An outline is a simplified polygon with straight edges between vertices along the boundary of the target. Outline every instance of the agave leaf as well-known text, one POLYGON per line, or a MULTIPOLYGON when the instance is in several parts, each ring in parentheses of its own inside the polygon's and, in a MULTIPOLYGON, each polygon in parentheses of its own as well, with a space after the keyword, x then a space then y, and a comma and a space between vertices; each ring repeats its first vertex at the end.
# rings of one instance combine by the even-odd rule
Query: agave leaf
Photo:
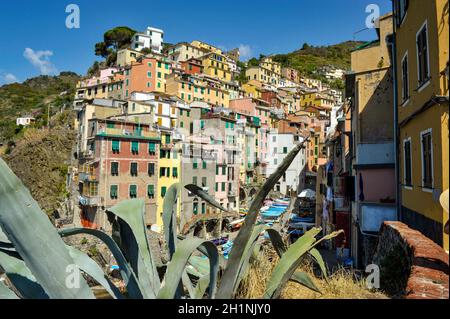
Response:
POLYGON ((324 261, 322 256, 319 251, 315 248, 314 248, 310 250, 309 253, 314 259, 317 263, 318 264, 325 279, 326 280, 328 280, 328 275, 327 268, 324 261))
POLYGON ((190 184, 191 185, 186 185, 185 187, 188 191, 196 196, 200 197, 203 200, 207 202, 211 205, 215 207, 224 212, 228 211, 220 205, 213 197, 208 194, 201 188, 196 185, 190 184))
POLYGON ((0 243, 8 244, 12 245, 8 238, 1 228, 0 226, 0 243))
POLYGON ((144 219, 145 205, 143 200, 126 200, 107 210, 119 218, 120 232, 122 248, 133 269, 137 276, 143 290, 148 298, 152 299, 156 297, 160 288, 160 280, 156 265, 149 246, 147 233, 144 219))
POLYGON ((115 299, 123 299, 124 297, 121 293, 119 289, 111 282, 103 271, 94 260, 92 260, 89 256, 75 248, 70 246, 67 246, 70 254, 79 268, 95 280, 115 299))
POLYGON ((176 211, 175 207, 178 199, 179 193, 179 188, 180 184, 176 183, 171 186, 167 192, 164 199, 163 208, 163 221, 165 238, 167 243, 170 257, 171 259, 175 252, 177 239, 177 227, 176 211))
POLYGON ((299 283, 299 284, 316 292, 321 293, 321 292, 319 289, 312 280, 310 276, 307 273, 299 271, 296 271, 290 279, 290 281, 293 281, 299 283))
POLYGON ((191 238, 180 242, 176 251, 171 261, 168 265, 164 281, 164 284, 159 293, 158 298, 161 299, 174 299, 184 268, 185 269, 191 255, 196 251, 198 246, 204 246, 208 252, 208 254, 210 265, 210 279, 209 288, 211 297, 213 298, 215 294, 218 269, 218 252, 216 247, 213 243, 197 238, 191 238))
POLYGON ((183 270, 182 279, 182 284, 180 281, 179 288, 180 292, 177 292, 175 296, 175 299, 181 299, 183 290, 183 284, 186 288, 191 299, 194 299, 195 291, 191 280, 189 277, 188 273, 185 268, 185 270, 183 270))
POLYGON ((207 288, 208 288, 210 280, 210 276, 206 275, 207 276, 204 276, 199 279, 197 284, 195 288, 194 294, 192 298, 195 299, 202 299, 205 294, 207 288))
POLYGON ((4 281, 0 281, 0 300, 8 300, 19 299, 19 297, 2 282, 4 281))
POLYGON ((268 229, 267 232, 268 233, 273 246, 279 257, 280 257, 286 252, 287 248, 279 232, 273 229, 268 229))
POLYGON ((13 257, 5 253, 0 251, 0 266, 5 272, 11 283, 17 290, 24 299, 49 299, 49 297, 42 287, 39 283, 37 283, 36 279, 28 268, 22 260, 13 257))
POLYGON ((190 265, 196 270, 190 274, 193 274, 193 276, 196 272, 196 277, 200 278, 204 276, 209 275, 210 269, 210 265, 209 260, 198 256, 191 256, 189 260, 189 265, 190 265))
POLYGON ((79 284, 69 290, 65 284, 69 274, 65 271, 75 263, 67 251, 64 243, 46 215, 40 208, 38 204, 32 197, 30 193, 1 158, 0 160, 0 226, 24 261, 31 272, 50 298, 61 299, 94 299, 94 295, 84 279, 80 278, 79 284))
POLYGON ((121 251, 113 239, 106 234, 100 231, 92 229, 78 228, 72 229, 64 229, 59 232, 62 237, 68 237, 80 234, 84 234, 94 236, 100 240, 108 247, 115 259, 118 264, 122 278, 126 282, 127 293, 130 298, 135 299, 142 299, 144 295, 141 288, 139 283, 132 269, 126 260, 121 251))
POLYGON ((265 295, 264 293, 264 298, 269 299, 274 299, 278 298, 285 284, 293 275, 300 264, 303 256, 305 254, 311 249, 316 241, 315 237, 320 233, 321 229, 317 228, 313 228, 295 242, 282 256, 274 269, 267 285, 265 295))
POLYGON ((303 143, 296 145, 292 151, 286 156, 284 160, 274 173, 270 176, 256 196, 251 205, 243 225, 236 239, 235 239, 233 247, 230 253, 229 259, 222 278, 220 286, 217 293, 217 298, 222 299, 231 299, 233 296, 234 284, 239 273, 238 270, 242 256, 244 253, 246 245, 251 236, 257 217, 265 199, 270 192, 289 167, 302 148, 304 147, 305 142, 309 140, 309 136, 303 143))
POLYGON ((241 281, 247 274, 250 262, 251 257, 254 252, 254 248, 260 235, 267 227, 264 225, 259 225, 253 228, 252 234, 246 246, 244 253, 240 262, 239 273, 237 277, 236 276, 236 281, 234 285, 233 294, 235 294, 238 288, 241 281))

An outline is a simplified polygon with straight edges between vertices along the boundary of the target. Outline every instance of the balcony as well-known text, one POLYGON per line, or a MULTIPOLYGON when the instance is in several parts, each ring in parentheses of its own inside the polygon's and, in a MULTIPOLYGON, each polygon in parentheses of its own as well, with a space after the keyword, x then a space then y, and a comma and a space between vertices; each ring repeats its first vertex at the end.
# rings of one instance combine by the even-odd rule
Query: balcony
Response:
POLYGON ((91 150, 87 151, 85 151, 80 153, 80 160, 93 160, 95 156, 95 153, 91 150))
POLYGON ((79 202, 81 206, 90 207, 95 207, 100 206, 102 202, 102 198, 98 196, 89 196, 91 197, 83 196, 79 196, 79 202))
POLYGON ((155 131, 130 131, 125 129, 115 128, 99 128, 95 134, 100 136, 117 137, 127 137, 139 139, 150 140, 159 140, 160 138, 157 132, 155 131))
POLYGON ((96 175, 95 177, 94 175, 84 172, 80 172, 79 175, 79 181, 82 182, 93 182, 97 181, 96 175))

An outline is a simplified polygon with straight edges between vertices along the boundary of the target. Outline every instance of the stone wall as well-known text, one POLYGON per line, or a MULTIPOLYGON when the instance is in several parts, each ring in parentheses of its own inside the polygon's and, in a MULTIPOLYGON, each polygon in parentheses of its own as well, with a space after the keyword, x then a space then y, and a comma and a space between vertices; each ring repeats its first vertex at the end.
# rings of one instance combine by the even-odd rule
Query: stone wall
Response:
POLYGON ((385 222, 381 229, 377 247, 372 262, 380 267, 380 278, 381 288, 394 297, 398 297, 410 299, 449 299, 449 256, 442 248, 419 232, 410 228, 405 224, 398 222, 385 222))

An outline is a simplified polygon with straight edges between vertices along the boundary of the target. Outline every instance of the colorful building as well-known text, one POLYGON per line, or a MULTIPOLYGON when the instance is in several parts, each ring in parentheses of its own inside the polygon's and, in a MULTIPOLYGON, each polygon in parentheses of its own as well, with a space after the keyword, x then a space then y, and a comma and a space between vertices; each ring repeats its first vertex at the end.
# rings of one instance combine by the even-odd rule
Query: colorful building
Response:
POLYGON ((400 157, 398 169, 401 201, 401 220, 411 227, 420 231, 425 235, 448 250, 448 235, 444 234, 443 228, 449 217, 439 203, 440 194, 449 188, 449 85, 449 24, 448 1, 442 0, 423 1, 411 0, 409 1, 394 1, 395 38, 396 52, 396 82, 399 138, 398 145, 400 157))

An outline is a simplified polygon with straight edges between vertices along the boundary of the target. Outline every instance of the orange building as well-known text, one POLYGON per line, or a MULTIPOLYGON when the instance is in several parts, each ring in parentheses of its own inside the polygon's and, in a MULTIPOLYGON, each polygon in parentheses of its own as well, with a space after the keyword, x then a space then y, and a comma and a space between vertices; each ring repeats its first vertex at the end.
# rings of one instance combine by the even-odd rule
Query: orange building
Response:
POLYGON ((150 57, 144 57, 125 68, 124 74, 123 95, 124 99, 128 99, 131 95, 132 92, 165 92, 166 75, 170 74, 171 67, 170 63, 150 57))

